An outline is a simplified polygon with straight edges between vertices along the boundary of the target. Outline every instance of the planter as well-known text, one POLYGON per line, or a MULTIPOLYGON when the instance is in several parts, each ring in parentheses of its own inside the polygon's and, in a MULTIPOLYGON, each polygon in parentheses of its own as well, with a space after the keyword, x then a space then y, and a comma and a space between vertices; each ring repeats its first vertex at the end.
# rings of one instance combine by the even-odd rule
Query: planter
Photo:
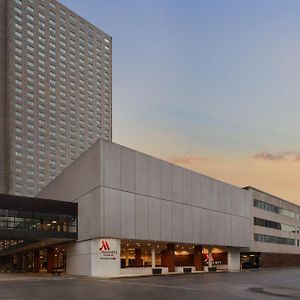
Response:
POLYGON ((160 268, 152 268, 152 274, 155 275, 161 275, 162 273, 162 269, 160 268))
POLYGON ((192 268, 185 267, 184 269, 183 267, 183 272, 186 273, 191 273, 192 272, 192 268))

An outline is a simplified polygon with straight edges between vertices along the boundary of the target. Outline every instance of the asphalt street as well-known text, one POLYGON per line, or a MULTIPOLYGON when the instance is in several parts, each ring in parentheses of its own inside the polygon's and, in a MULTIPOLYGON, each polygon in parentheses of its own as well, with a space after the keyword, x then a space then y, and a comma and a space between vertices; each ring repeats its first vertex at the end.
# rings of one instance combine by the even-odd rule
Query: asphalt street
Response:
POLYGON ((105 299, 109 300, 124 299, 140 299, 144 300, 163 299, 181 300, 196 299, 255 299, 259 300, 278 299, 300 299, 300 268, 265 270, 245 271, 234 273, 213 273, 173 275, 163 276, 148 277, 115 279, 81 278, 68 276, 64 277, 38 276, 22 275, 0 275, 0 299, 10 300, 25 299, 36 300, 47 299, 51 300, 68 299, 105 299))

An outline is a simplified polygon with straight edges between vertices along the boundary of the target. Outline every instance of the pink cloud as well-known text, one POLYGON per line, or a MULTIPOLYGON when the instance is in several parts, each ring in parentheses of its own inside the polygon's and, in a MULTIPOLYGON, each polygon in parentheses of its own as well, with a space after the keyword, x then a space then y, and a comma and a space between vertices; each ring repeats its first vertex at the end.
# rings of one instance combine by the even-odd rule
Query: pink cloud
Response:
POLYGON ((276 154, 267 152, 259 152, 254 155, 255 160, 256 159, 266 160, 273 161, 278 161, 285 160, 286 158, 283 154, 279 153, 276 154))
POLYGON ((189 165, 193 165, 200 162, 204 160, 204 158, 200 156, 196 155, 187 155, 185 156, 180 156, 172 157, 168 159, 171 163, 178 164, 189 165))
POLYGON ((300 154, 296 152, 283 152, 273 153, 265 151, 261 152, 259 152, 254 155, 253 158, 261 160, 271 161, 275 162, 280 161, 287 160, 289 161, 300 162, 300 154))

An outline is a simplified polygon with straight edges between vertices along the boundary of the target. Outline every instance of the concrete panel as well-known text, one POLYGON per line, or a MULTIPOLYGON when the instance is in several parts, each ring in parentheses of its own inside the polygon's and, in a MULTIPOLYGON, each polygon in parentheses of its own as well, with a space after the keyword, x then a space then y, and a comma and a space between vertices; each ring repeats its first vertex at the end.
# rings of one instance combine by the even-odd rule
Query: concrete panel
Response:
MULTIPOLYGON (((100 199, 101 195, 100 188, 97 188, 86 195, 80 200, 85 201, 84 198, 90 198, 90 222, 91 224, 90 229, 91 227, 90 236, 86 238, 95 238, 100 236, 102 232, 101 231, 101 221, 100 223, 101 206, 100 208, 101 203, 100 199)), ((81 212, 79 209, 79 214, 80 216, 81 212)))
POLYGON ((53 199, 65 201, 73 201, 88 193, 100 185, 100 140, 89 149, 85 152, 75 161, 64 170, 64 172, 59 175, 49 184, 40 192, 39 192, 36 197, 53 199))
POLYGON ((218 182, 218 195, 219 211, 226 212, 230 214, 231 212, 231 186, 222 182, 218 182))
POLYGON ((140 195, 136 195, 136 207, 135 211, 136 213, 135 217, 136 237, 138 239, 149 239, 149 201, 148 197, 140 195))
POLYGON ((135 236, 135 193, 121 192, 121 236, 125 238, 134 238, 135 236))
POLYGON ((121 235, 121 192, 118 190, 111 189, 107 188, 104 188, 104 208, 105 212, 104 215, 105 219, 104 228, 105 236, 114 237, 120 237, 121 235))
POLYGON ((148 160, 149 157, 141 153, 137 152, 136 153, 136 193, 147 195, 148 195, 149 171, 148 160))
POLYGON ((149 198, 149 235, 150 239, 155 240, 160 240, 161 234, 161 221, 160 200, 156 198, 149 198))
POLYGON ((251 240, 253 239, 252 230, 252 220, 250 219, 243 219, 243 245, 248 246, 251 244, 251 240))
POLYGON ((164 199, 171 200, 172 198, 172 165, 166 162, 161 161, 161 177, 160 175, 161 183, 161 198, 164 199))
POLYGON ((121 189, 125 191, 134 192, 135 192, 135 187, 136 177, 135 179, 136 171, 136 165, 135 167, 136 160, 136 156, 135 151, 131 150, 127 148, 121 147, 121 189))
POLYGON ((248 217, 252 217, 251 214, 251 210, 253 206, 253 200, 250 192, 246 190, 242 190, 243 198, 243 212, 242 216, 248 217))
POLYGON ((83 242, 79 242, 68 244, 67 243, 66 252, 66 270, 67 274, 74 275, 81 275, 90 276, 91 274, 91 258, 89 254, 90 252, 91 254, 91 242, 89 241, 85 241, 83 242))
POLYGON ((209 212, 210 216, 210 243, 214 245, 220 245, 222 241, 221 240, 220 225, 221 221, 220 218, 219 213, 214 211, 211 211, 209 212))
POLYGON ((119 145, 111 143, 104 143, 104 157, 103 161, 104 169, 104 182, 105 186, 120 189, 121 185, 121 153, 120 155, 121 150, 119 145))
POLYGON ((161 240, 167 241, 171 241, 172 239, 172 207, 171 202, 162 200, 161 203, 161 240))
POLYGON ((197 243, 202 242, 201 235, 201 209, 196 207, 193 207, 192 212, 193 231, 193 240, 192 238, 193 243, 197 243))
POLYGON ((183 203, 190 204, 191 204, 192 200, 191 199, 192 179, 192 172, 188 170, 184 169, 182 171, 182 179, 183 199, 183 203))
POLYGON ((232 222, 231 218, 233 218, 229 215, 225 215, 225 232, 224 236, 226 244, 227 245, 231 246, 232 234, 232 230, 231 228, 232 222))
POLYGON ((204 209, 200 209, 200 220, 201 238, 201 242, 204 244, 210 244, 210 215, 209 211, 204 209))
POLYGON ((224 240, 225 240, 224 236, 225 232, 225 222, 224 215, 218 212, 211 211, 210 214, 210 240, 211 244, 220 245, 224 245, 224 240))
POLYGON ((183 242, 189 242, 193 240, 193 217, 192 219, 193 214, 192 213, 193 209, 191 206, 183 205, 183 242))
POLYGON ((201 176, 199 176, 199 174, 192 172, 191 175, 191 204, 198 207, 201 207, 201 201, 200 199, 201 195, 200 188, 201 176))
POLYGON ((214 180, 210 180, 209 190, 210 208, 211 210, 218 211, 220 210, 220 205, 218 196, 218 190, 219 186, 218 185, 218 181, 214 180))
POLYGON ((183 199, 183 189, 182 172, 182 168, 178 167, 179 166, 172 165, 172 201, 179 202, 177 203, 182 203, 183 199))
POLYGON ((243 194, 241 190, 237 188, 233 187, 231 189, 231 194, 232 210, 232 214, 243 216, 244 214, 244 203, 243 194))
POLYGON ((200 180, 200 207, 205 208, 210 208, 210 180, 208 177, 201 175, 199 176, 200 180))
POLYGON ((182 242, 182 237, 183 215, 183 211, 182 204, 176 203, 172 203, 172 240, 180 242, 181 240, 182 242))
POLYGON ((83 240, 89 238, 91 234, 91 219, 92 213, 91 204, 92 202, 90 196, 86 196, 81 198, 77 200, 78 204, 78 241, 83 240))
POLYGON ((231 219, 232 219, 232 224, 231 228, 232 233, 231 238, 231 242, 232 246, 238 246, 239 244, 239 217, 233 215, 231 219))
POLYGON ((161 190, 160 188, 161 182, 160 175, 161 177, 160 164, 161 166, 160 161, 154 158, 150 157, 149 160, 149 186, 148 195, 153 196, 159 198, 161 194, 161 190))

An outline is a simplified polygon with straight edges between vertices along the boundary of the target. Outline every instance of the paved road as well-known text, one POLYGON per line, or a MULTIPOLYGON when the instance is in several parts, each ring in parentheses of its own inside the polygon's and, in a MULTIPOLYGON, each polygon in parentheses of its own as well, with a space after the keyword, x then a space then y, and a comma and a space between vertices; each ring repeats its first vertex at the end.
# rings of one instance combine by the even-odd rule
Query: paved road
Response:
POLYGON ((0 275, 0 299, 11 300, 24 299, 37 300, 50 299, 61 300, 59 299, 73 300, 82 299, 87 300, 91 299, 95 300, 100 299, 111 300, 128 299, 149 300, 158 299, 171 300, 216 299, 254 299, 258 300, 279 299, 300 299, 300 269, 282 269, 278 270, 269 270, 245 271, 238 273, 194 274, 177 275, 136 278, 128 278, 107 280, 88 278, 62 277, 48 277, 9 275, 0 275))

